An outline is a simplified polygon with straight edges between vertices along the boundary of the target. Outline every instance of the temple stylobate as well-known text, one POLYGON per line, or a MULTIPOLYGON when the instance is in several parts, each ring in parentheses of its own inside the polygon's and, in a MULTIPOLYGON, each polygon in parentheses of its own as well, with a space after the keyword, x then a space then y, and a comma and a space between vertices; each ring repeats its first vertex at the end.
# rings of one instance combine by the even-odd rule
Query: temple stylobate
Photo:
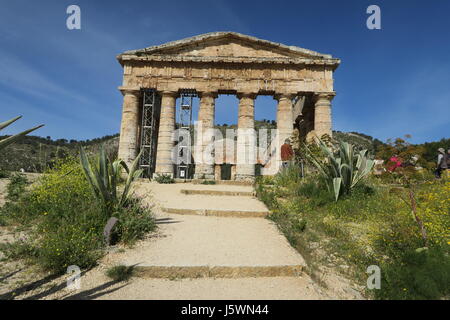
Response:
POLYGON ((189 132, 190 122, 185 119, 192 116, 192 97, 199 97, 198 122, 202 139, 196 141, 196 155, 203 154, 207 148, 211 158, 206 162, 203 157, 194 156, 192 177, 222 179, 218 165, 214 152, 207 146, 219 142, 205 132, 215 127, 215 100, 219 94, 234 94, 240 100, 237 123, 236 156, 229 161, 232 179, 241 180, 252 179, 255 175, 255 163, 261 163, 258 157, 250 157, 251 161, 239 161, 240 154, 248 149, 248 140, 242 137, 254 128, 254 100, 259 95, 271 95, 277 102, 276 122, 277 126, 276 144, 269 146, 269 159, 262 163, 263 168, 269 165, 278 167, 280 145, 297 130, 300 139, 309 139, 314 136, 332 135, 331 101, 335 95, 333 88, 333 73, 341 61, 328 54, 323 54, 298 47, 280 44, 233 32, 214 32, 143 49, 127 51, 117 57, 123 68, 123 84, 119 88, 124 96, 119 148, 119 157, 129 163, 142 151, 140 163, 150 177, 161 174, 185 178, 191 175, 185 162, 174 161, 174 153, 183 152, 178 137, 174 137, 176 129, 185 128, 189 132), (181 103, 177 114, 177 98, 181 103))

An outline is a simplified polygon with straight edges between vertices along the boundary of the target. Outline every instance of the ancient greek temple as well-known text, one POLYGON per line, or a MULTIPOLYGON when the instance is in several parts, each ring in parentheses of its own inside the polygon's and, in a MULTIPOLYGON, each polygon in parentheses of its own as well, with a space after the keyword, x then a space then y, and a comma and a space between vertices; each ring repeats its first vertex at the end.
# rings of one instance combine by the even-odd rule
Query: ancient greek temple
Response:
POLYGON ((331 111, 331 102, 335 94, 333 87, 333 73, 341 61, 328 54, 324 54, 294 46, 289 46, 233 32, 214 32, 137 50, 127 51, 116 57, 123 67, 123 84, 119 89, 124 95, 119 147, 119 158, 131 163, 142 150, 140 165, 149 177, 159 175, 186 178, 224 179, 220 175, 220 165, 229 164, 232 172, 231 179, 240 180, 254 179, 255 166, 259 164, 263 170, 270 166, 278 171, 280 145, 297 131, 298 139, 307 140, 315 136, 331 135, 332 122, 331 111), (194 119, 199 125, 200 133, 215 128, 215 100, 219 94, 233 94, 238 98, 237 139, 231 139, 235 144, 236 156, 230 157, 217 156, 210 143, 216 146, 221 142, 206 133, 195 142, 197 156, 205 153, 211 155, 207 161, 200 157, 193 157, 193 163, 179 162, 174 161, 174 155, 190 144, 180 144, 180 134, 174 135, 177 129, 190 130, 192 117, 192 97, 199 98, 198 119, 194 119), (277 133, 276 143, 271 143, 268 155, 264 161, 259 157, 250 157, 251 161, 239 161, 240 154, 248 147, 248 139, 243 139, 244 133, 254 128, 255 98, 259 95, 270 95, 277 101, 276 119, 277 133))

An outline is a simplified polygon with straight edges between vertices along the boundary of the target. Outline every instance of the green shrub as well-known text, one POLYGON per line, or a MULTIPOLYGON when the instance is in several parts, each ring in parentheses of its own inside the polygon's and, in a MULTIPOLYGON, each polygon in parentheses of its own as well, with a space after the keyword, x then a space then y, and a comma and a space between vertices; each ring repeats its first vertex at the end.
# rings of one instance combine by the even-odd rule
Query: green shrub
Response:
POLYGON ((39 239, 37 251, 37 261, 45 270, 49 270, 58 273, 64 273, 69 265, 76 265, 81 268, 88 268, 94 266, 96 262, 101 256, 101 252, 98 251, 102 244, 103 239, 99 233, 94 230, 86 230, 86 226, 82 226, 70 224, 60 224, 56 230, 47 230, 43 237, 39 239))
POLYGON ((126 244, 133 244, 137 240, 141 239, 148 233, 154 230, 156 226, 154 217, 149 208, 143 206, 139 199, 133 198, 126 207, 119 209, 114 215, 119 220, 115 229, 112 235, 112 239, 118 239, 126 244))
POLYGON ((273 185, 275 183, 274 178, 274 176, 265 175, 261 175, 256 177, 256 182, 257 184, 268 185, 273 185))
POLYGON ((8 171, 1 169, 0 170, 0 179, 4 179, 9 177, 10 175, 8 171))
POLYGON ((301 172, 300 168, 297 164, 293 164, 285 168, 282 169, 275 175, 274 179, 275 183, 280 186, 288 186, 289 184, 298 182, 301 178, 301 172))
POLYGON ((296 217, 292 219, 292 226, 294 230, 294 231, 299 232, 303 232, 306 228, 307 223, 306 220, 297 216, 296 217))
POLYGON ((419 252, 412 250, 405 251, 397 261, 381 265, 381 289, 375 290, 374 294, 377 299, 393 299, 397 300, 402 299, 440 299, 450 294, 450 258, 448 255, 448 250, 438 247, 419 252))
POLYGON ((7 194, 6 199, 12 201, 17 201, 21 195, 25 192, 26 187, 28 183, 26 176, 20 173, 15 173, 10 176, 10 180, 7 186, 7 194))
POLYGON ((170 184, 175 183, 175 180, 169 175, 163 174, 159 174, 154 177, 155 181, 161 184, 170 184))
POLYGON ((134 272, 134 266, 117 265, 110 268, 106 271, 106 275, 115 281, 124 281, 128 280, 133 276, 134 272))
POLYGON ((53 169, 47 171, 38 182, 35 188, 30 191, 30 202, 34 210, 41 214, 48 214, 60 217, 73 214, 72 208, 76 209, 84 206, 85 203, 89 203, 95 200, 92 195, 90 187, 85 177, 81 166, 76 159, 71 157, 57 162, 53 169))

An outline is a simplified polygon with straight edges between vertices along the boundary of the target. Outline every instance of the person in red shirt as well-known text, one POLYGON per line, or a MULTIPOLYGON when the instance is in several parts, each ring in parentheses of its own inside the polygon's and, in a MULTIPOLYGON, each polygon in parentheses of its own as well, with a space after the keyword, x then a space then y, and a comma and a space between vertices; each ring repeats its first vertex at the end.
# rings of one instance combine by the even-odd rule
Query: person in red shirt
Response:
POLYGON ((281 154, 282 168, 287 168, 289 165, 290 161, 292 161, 294 154, 292 147, 290 143, 290 139, 286 139, 284 143, 281 147, 281 154))

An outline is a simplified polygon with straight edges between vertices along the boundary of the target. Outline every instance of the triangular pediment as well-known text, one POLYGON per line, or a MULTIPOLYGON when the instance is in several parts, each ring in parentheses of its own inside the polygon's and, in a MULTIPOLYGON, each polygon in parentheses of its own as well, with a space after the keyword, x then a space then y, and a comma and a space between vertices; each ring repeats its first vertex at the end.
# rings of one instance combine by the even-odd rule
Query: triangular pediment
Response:
POLYGON ((331 55, 324 54, 294 46, 289 46, 233 32, 216 32, 197 36, 160 45, 137 50, 127 51, 122 55, 153 56, 204 57, 217 58, 223 57, 228 58, 239 58, 290 59, 332 59, 331 55))

